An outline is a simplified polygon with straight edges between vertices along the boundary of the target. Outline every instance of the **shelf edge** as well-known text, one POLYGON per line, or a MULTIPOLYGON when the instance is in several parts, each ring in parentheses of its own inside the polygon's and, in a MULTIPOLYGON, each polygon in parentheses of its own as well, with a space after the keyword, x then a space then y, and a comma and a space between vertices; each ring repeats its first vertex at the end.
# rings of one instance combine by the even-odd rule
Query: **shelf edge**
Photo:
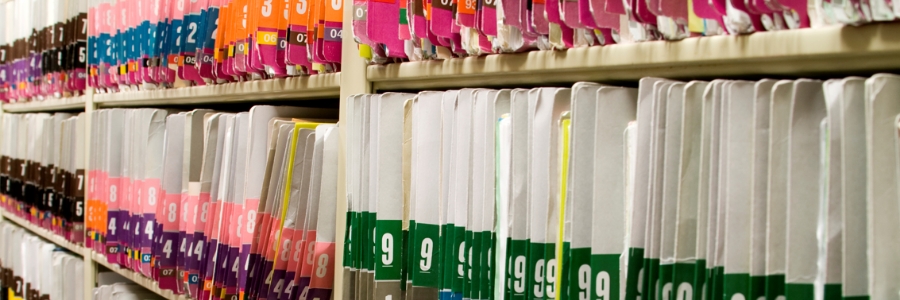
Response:
POLYGON ((620 81, 635 81, 648 76, 682 79, 752 76, 821 75, 860 72, 885 71, 900 68, 900 40, 893 38, 893 34, 900 31, 900 23, 881 23, 862 26, 830 26, 819 28, 757 33, 748 35, 690 38, 679 41, 660 41, 575 48, 562 51, 536 51, 451 59, 440 61, 419 61, 367 67, 367 78, 379 90, 400 90, 442 88, 522 86, 583 81, 615 82, 620 81))
POLYGON ((2 111, 9 113, 49 112, 60 111, 67 111, 84 110, 86 101, 86 96, 77 96, 79 97, 61 98, 50 99, 39 101, 34 101, 18 103, 2 103, 2 111))
POLYGON ((167 105, 189 105, 193 104, 255 102, 278 100, 304 100, 328 98, 338 98, 340 91, 340 73, 260 80, 204 86, 110 93, 103 94, 99 93, 94 94, 93 102, 103 107, 121 107, 167 105))

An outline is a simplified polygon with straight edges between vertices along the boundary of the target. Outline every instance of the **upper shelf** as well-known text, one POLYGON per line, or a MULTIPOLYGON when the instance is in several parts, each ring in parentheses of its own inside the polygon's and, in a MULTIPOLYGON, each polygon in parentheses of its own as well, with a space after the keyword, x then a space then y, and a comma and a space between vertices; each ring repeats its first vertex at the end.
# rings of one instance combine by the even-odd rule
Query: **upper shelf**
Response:
POLYGON ((143 106, 164 105, 179 105, 209 103, 240 102, 248 102, 256 100, 278 100, 317 99, 333 97, 338 97, 340 89, 340 73, 251 81, 215 85, 140 91, 103 94, 98 93, 94 95, 93 102, 102 107, 143 106))
POLYGON ((614 82, 619 81, 633 81, 649 76, 677 79, 765 76, 806 76, 894 70, 900 68, 900 23, 882 23, 859 27, 847 26, 832 26, 821 28, 758 33, 740 36, 719 36, 691 38, 676 42, 658 41, 595 47, 574 48, 564 51, 535 51, 526 53, 493 55, 445 60, 412 62, 368 67, 367 76, 377 90, 388 90, 533 85, 582 81, 614 82))
POLYGON ((85 107, 85 100, 87 96, 79 96, 77 97, 57 98, 35 101, 16 103, 6 103, 2 104, 2 110, 6 112, 20 113, 31 112, 43 112, 64 111, 79 110, 83 111, 85 107))

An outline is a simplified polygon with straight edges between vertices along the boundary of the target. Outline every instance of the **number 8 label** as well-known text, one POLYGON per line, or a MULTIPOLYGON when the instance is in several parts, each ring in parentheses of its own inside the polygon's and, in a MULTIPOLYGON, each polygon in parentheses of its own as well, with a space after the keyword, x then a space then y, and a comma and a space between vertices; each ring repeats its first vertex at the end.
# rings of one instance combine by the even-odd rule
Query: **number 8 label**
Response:
POLYGON ((246 227, 247 233, 251 234, 254 233, 255 227, 256 215, 256 211, 254 210, 249 210, 247 213, 247 223, 246 227))
POLYGON ((283 248, 281 251, 281 259, 282 261, 286 261, 289 259, 291 247, 291 240, 289 239, 285 239, 283 243, 283 248))
POLYGON ((327 254, 323 254, 319 256, 316 271, 316 276, 320 278, 324 278, 327 274, 327 270, 329 259, 329 255, 327 254))
MULTIPOLYGON (((334 281, 333 270, 334 266, 333 262, 330 258, 335 254, 335 242, 330 242, 316 241, 315 252, 316 253, 314 275, 311 279, 309 287, 315 292, 308 295, 309 297, 323 296, 326 294, 319 293, 327 289, 330 292, 334 285, 334 281)), ((329 297, 321 297, 327 299, 329 297)))
POLYGON ((117 202, 117 186, 115 185, 111 185, 109 188, 109 202, 113 203, 117 202))
POLYGON ((148 191, 148 204, 152 206, 155 206, 157 201, 157 197, 156 188, 151 187, 148 191))
POLYGON ((168 207, 168 221, 171 222, 175 222, 177 219, 177 204, 175 203, 170 203, 168 207))

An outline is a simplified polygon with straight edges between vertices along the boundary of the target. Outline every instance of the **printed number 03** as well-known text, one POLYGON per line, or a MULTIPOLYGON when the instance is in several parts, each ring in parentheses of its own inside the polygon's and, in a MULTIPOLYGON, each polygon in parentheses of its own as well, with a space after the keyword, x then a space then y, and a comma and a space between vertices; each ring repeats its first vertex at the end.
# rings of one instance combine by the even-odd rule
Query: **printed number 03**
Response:
POLYGON ((247 223, 246 227, 247 233, 251 233, 250 234, 254 233, 255 227, 256 215, 256 211, 254 210, 249 210, 247 214, 247 223))

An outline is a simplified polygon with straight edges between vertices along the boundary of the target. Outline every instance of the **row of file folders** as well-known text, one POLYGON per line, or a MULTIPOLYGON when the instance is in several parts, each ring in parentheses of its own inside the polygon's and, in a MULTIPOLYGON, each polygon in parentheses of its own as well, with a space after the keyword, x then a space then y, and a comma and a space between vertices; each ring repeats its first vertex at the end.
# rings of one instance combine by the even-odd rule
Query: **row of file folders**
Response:
MULTIPOLYGON (((258 79, 339 72, 343 38, 344 0, 147 0, 10 0, 0 5, 5 30, 0 30, 0 81, 3 85, 1 99, 23 99, 80 94, 88 86, 105 92, 226 83, 258 79)), ((358 52, 368 63, 377 64, 540 50, 558 49, 728 34, 742 34, 844 24, 858 25, 873 22, 895 20, 900 14, 900 5, 886 0, 817 1, 813 0, 697 0, 572 0, 568 1, 522 0, 347 0, 353 14, 350 37, 359 44, 358 52)))
POLYGON ((900 241, 898 157, 900 109, 900 76, 880 74, 867 78, 738 81, 724 80, 682 82, 657 78, 643 78, 636 89, 580 82, 570 88, 472 89, 352 96, 344 107, 346 111, 346 187, 348 205, 342 279, 344 299, 815 299, 896 299, 900 288, 900 260, 895 247, 900 241))
POLYGON ((0 223, 0 277, 0 298, 7 300, 38 299, 75 300, 84 300, 84 261, 80 256, 76 256, 53 244, 45 241, 23 228, 2 219, 0 223))
POLYGON ((338 72, 340 68, 342 35, 343 1, 305 0, 282 1, 232 0, 10 0, 0 4, 0 17, 5 27, 0 32, 0 77, 4 90, 0 97, 5 100, 80 95, 87 86, 111 92, 115 91, 234 82, 255 79, 338 72))
POLYGON ((81 237, 86 247, 100 254, 109 262, 156 280, 160 288, 197 299, 298 298, 329 299, 332 291, 335 258, 338 134, 335 109, 255 106, 248 112, 230 113, 201 109, 183 112, 157 109, 103 109, 91 113, 90 139, 85 140, 86 129, 70 134, 57 120, 81 122, 88 114, 73 116, 62 114, 3 114, 3 162, 3 181, 8 181, 4 208, 40 226, 66 234, 77 243, 81 237), (60 218, 48 196, 54 194, 49 173, 63 173, 67 155, 86 157, 85 146, 90 146, 90 164, 71 181, 85 191, 84 197, 74 200, 78 216, 71 219, 60 218), (70 138, 75 138, 85 144, 64 144, 70 138), (84 172, 91 178, 87 183, 82 181, 84 172))

